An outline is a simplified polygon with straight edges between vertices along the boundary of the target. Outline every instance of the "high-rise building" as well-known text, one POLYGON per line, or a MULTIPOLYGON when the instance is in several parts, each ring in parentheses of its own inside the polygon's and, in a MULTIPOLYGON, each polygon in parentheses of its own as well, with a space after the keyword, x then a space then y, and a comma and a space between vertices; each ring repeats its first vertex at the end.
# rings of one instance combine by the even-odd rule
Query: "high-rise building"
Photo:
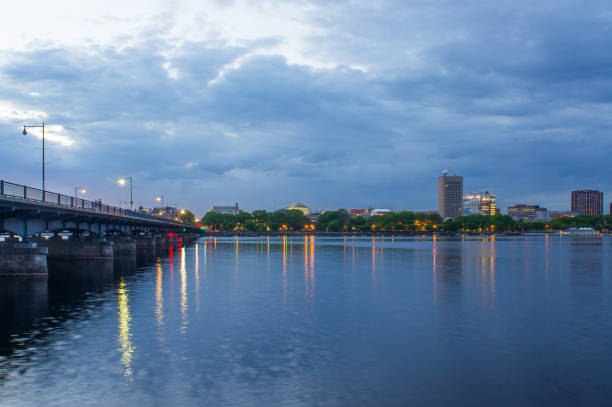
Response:
POLYGON ((487 191, 481 192, 471 193, 463 196, 463 215, 475 214, 479 214, 483 215, 490 216, 496 215, 495 195, 487 191))
POLYGON ((513 219, 517 221, 522 220, 531 221, 540 220, 544 220, 548 218, 548 213, 547 208, 543 208, 538 205, 521 204, 517 204, 508 208, 508 213, 513 219))
POLYGON ((442 218, 454 218, 462 215, 463 193, 463 176, 451 175, 450 176, 449 171, 444 171, 442 175, 438 179, 438 212, 442 218))
POLYGON ((601 216, 603 213, 603 192, 596 190, 580 190, 571 192, 571 212, 582 215, 601 216))

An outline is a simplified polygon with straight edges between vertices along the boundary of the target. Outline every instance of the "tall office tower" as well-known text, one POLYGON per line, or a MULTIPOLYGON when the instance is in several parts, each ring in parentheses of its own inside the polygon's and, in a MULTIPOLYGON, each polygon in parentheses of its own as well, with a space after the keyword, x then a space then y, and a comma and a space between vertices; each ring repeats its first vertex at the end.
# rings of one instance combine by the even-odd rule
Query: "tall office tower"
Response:
POLYGON ((595 190, 580 190, 571 192, 571 212, 584 215, 599 216, 603 215, 603 192, 595 190))
POLYGON ((483 215, 490 216, 496 215, 496 205, 495 203, 496 199, 494 194, 491 194, 487 191, 483 192, 471 193, 463 196, 463 215, 475 214, 479 214, 483 215))
POLYGON ((444 171, 442 175, 438 179, 438 211, 442 218, 454 218, 462 215, 463 195, 463 176, 450 175, 450 171, 444 171))

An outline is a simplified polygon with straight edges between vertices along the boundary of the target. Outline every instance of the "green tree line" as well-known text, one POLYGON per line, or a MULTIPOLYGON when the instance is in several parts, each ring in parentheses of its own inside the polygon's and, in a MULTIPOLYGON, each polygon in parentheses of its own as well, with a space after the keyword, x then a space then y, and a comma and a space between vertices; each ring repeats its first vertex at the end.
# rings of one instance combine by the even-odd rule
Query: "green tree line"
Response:
POLYGON ((312 231, 335 232, 394 231, 490 232, 565 230, 571 227, 591 227, 597 230, 604 230, 612 227, 612 216, 592 216, 560 217, 547 222, 518 222, 508 215, 468 215, 445 221, 436 213, 413 212, 409 211, 387 213, 366 218, 360 216, 352 217, 346 209, 326 211, 314 223, 299 210, 279 210, 272 212, 257 210, 251 213, 241 212, 235 215, 210 212, 201 218, 200 224, 211 230, 222 231, 312 231))

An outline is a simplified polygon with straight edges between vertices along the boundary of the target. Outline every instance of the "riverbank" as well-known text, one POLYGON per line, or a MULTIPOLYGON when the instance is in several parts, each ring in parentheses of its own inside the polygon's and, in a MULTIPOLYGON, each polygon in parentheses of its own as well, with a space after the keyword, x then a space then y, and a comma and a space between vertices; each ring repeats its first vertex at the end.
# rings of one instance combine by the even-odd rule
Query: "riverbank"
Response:
POLYGON ((494 233, 486 232, 466 232, 462 233, 444 232, 416 231, 372 231, 364 232, 360 231, 350 232, 346 231, 342 232, 333 232, 313 231, 309 232, 295 231, 264 231, 260 232, 240 231, 219 231, 203 233, 203 236, 220 237, 261 237, 294 236, 298 237, 309 236, 334 237, 352 236, 359 237, 394 237, 431 236, 439 236, 450 237, 463 234, 475 236, 484 235, 488 236, 492 235, 505 236, 518 236, 524 234, 520 232, 494 233))

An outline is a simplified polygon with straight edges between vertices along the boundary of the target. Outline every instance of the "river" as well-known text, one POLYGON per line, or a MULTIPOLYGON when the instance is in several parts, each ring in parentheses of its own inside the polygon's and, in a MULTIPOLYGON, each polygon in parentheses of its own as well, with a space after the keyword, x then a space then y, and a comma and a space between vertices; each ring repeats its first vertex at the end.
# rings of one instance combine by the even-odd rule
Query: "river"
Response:
POLYGON ((179 248, 142 266, 130 261, 110 269, 87 264, 71 265, 60 271, 51 270, 50 280, 0 281, 3 327, 0 333, 0 406, 73 406, 98 405, 127 406, 369 406, 442 405, 555 406, 612 405, 612 276, 612 238, 580 242, 556 235, 539 236, 450 238, 331 238, 317 237, 207 238, 190 247, 179 248))

